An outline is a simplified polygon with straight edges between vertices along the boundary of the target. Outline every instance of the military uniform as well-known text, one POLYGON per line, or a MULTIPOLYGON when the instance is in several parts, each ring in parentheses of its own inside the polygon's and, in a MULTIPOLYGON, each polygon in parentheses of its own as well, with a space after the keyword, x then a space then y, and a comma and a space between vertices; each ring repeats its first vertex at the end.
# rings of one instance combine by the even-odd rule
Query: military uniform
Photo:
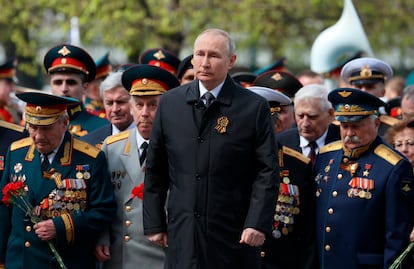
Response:
POLYGON ((23 127, 10 123, 3 121, 0 120, 0 180, 5 166, 5 159, 7 151, 12 142, 18 140, 28 135, 25 132, 23 127))
MULTIPOLYGON (((111 259, 103 263, 102 269, 125 269, 135 267, 143 268, 160 269, 164 268, 165 253, 163 249, 149 241, 144 235, 143 224, 143 211, 142 198, 133 198, 132 191, 134 187, 141 186, 143 191, 143 186, 145 171, 145 162, 140 163, 141 158, 145 159, 142 147, 142 143, 149 143, 140 134, 137 127, 129 130, 107 137, 102 146, 102 150, 108 158, 112 183, 114 187, 116 200, 118 205, 116 217, 112 221, 110 231, 100 238, 99 245, 103 245, 110 246, 111 259)), ((122 78, 122 85, 129 91, 131 96, 156 96, 160 95, 166 91, 179 85, 178 81, 172 74, 158 67, 144 64, 135 66, 124 71, 122 78)))
MULTIPOLYGON (((95 258, 93 254, 95 243, 100 233, 107 228, 115 213, 115 205, 112 186, 110 182, 105 155, 96 148, 73 137, 67 130, 63 135, 61 144, 56 150, 53 162, 41 171, 41 156, 31 137, 16 141, 11 146, 6 158, 5 170, 0 184, 2 188, 9 182, 23 182, 27 188, 26 201, 35 208, 33 213, 42 220, 52 220, 56 230, 56 237, 51 241, 55 246, 63 261, 68 269, 83 268, 95 268, 95 258)), ((24 211, 16 206, 6 207, 3 203, 0 207, 1 220, 0 225, 0 263, 5 264, 7 269, 20 268, 60 268, 47 243, 41 239, 34 231, 34 221, 26 215, 24 211)), ((56 102, 64 102, 73 103, 77 99, 60 97, 43 93, 33 93, 29 92, 16 95, 25 102, 33 101, 33 104, 27 104, 25 112, 27 121, 34 125, 50 125, 56 122, 66 109, 66 105, 56 104, 56 102)))
MULTIPOLYGON (((320 264, 320 268, 336 268, 340 269, 367 268, 388 268, 408 244, 409 236, 412 229, 414 177, 411 164, 398 153, 383 142, 378 135, 371 143, 351 150, 344 146, 342 141, 334 142, 325 146, 320 149, 315 166, 316 196, 316 223, 317 241, 320 264)), ((335 114, 340 122, 357 122, 370 115, 378 114, 378 109, 383 103, 380 99, 360 90, 343 88, 332 91, 328 97, 335 107, 335 114)))
POLYGON ((108 120, 99 117, 91 114, 88 112, 83 104, 80 104, 68 109, 68 112, 70 120, 69 131, 77 137, 81 137, 95 130, 108 124, 108 120))

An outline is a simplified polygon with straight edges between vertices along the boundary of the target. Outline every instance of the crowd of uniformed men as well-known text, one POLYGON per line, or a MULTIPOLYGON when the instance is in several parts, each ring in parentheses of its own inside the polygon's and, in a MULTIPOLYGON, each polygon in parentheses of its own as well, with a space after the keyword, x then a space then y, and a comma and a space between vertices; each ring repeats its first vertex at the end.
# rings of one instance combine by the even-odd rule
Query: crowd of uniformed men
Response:
MULTIPOLYGON (((143 200, 146 155, 161 95, 170 90, 186 83, 198 84, 198 71, 193 66, 193 54, 182 60, 163 48, 150 49, 142 53, 138 63, 112 67, 108 53, 95 62, 85 49, 68 44, 59 44, 50 49, 44 57, 44 68, 50 80, 51 93, 31 90, 15 91, 15 59, 0 65, 0 162, 1 188, 11 182, 24 182, 27 189, 26 198, 41 221, 34 222, 18 205, 0 205, 0 268, 59 268, 59 262, 44 241, 52 241, 68 268, 164 268, 165 256, 175 260, 173 251, 167 252, 161 238, 148 240, 143 221, 143 200)), ((251 248, 257 248, 258 268, 387 268, 407 246, 412 228, 414 184, 412 165, 404 155, 393 149, 395 142, 385 143, 382 138, 389 128, 414 116, 414 88, 400 76, 395 76, 390 66, 379 59, 359 57, 343 63, 332 71, 342 70, 335 89, 327 89, 322 75, 308 70, 295 74, 290 72, 282 59, 256 72, 233 72, 230 79, 239 85, 265 98, 268 102, 276 140, 278 179, 274 179, 274 202, 265 241, 251 248)), ((224 137, 236 125, 223 109, 214 129, 224 137)), ((210 268, 199 264, 200 260, 195 257, 189 268, 210 268)), ((408 148, 414 148, 414 136, 403 142, 408 148)), ((224 107, 233 105, 220 100, 220 95, 213 101, 224 107)), ((207 247, 200 256, 208 257, 214 250, 207 247)), ((158 139, 168 144, 173 137, 166 135, 158 139)), ((172 218, 167 225, 179 225, 172 218)), ((178 109, 175 118, 184 117, 178 109)), ((215 264, 212 268, 230 268, 215 264)), ((196 109, 204 104, 195 103, 196 109)), ((172 196, 168 203, 175 203, 172 196)))

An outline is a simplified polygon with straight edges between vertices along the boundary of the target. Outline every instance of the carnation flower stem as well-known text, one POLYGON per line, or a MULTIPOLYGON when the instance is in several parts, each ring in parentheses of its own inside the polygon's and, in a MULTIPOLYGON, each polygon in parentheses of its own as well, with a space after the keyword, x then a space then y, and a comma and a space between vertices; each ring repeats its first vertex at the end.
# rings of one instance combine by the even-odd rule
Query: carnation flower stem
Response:
POLYGON ((407 255, 414 246, 414 242, 411 242, 407 247, 393 263, 388 269, 396 269, 400 267, 401 265, 401 264, 407 255))

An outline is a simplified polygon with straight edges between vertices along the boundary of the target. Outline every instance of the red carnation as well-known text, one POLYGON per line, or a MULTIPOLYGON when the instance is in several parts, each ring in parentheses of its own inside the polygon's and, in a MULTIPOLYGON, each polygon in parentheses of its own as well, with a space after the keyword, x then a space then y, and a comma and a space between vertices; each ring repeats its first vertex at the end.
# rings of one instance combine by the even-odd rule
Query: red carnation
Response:
POLYGON ((131 194, 132 194, 131 198, 135 198, 136 197, 140 199, 141 201, 143 197, 144 184, 143 182, 139 185, 134 187, 132 190, 131 194))

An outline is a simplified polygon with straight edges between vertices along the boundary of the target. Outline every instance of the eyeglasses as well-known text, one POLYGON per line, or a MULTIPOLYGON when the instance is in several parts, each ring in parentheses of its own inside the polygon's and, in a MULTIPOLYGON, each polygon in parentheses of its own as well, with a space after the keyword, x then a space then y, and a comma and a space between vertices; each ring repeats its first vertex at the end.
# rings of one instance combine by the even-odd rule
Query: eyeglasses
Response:
POLYGON ((408 141, 397 141, 394 143, 394 147, 396 148, 400 148, 404 146, 404 145, 407 146, 414 146, 414 141, 406 140, 408 141))

